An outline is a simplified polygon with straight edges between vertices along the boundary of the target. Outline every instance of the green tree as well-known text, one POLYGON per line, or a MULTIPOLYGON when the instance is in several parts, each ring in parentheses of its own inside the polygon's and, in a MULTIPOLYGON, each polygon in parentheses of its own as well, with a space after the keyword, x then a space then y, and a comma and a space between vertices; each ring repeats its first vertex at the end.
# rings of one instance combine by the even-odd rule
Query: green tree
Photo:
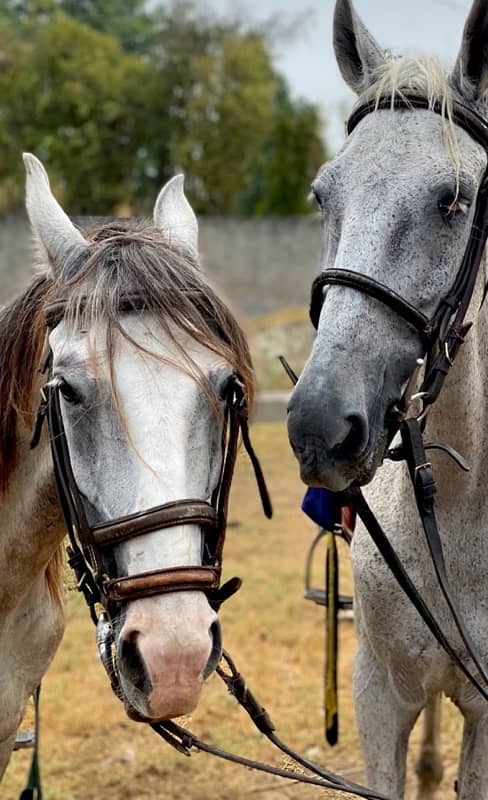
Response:
POLYGON ((155 12, 151 13, 146 11, 146 0, 59 0, 61 9, 67 14, 97 31, 111 35, 120 42, 124 50, 131 52, 145 53, 157 34, 156 17, 160 15, 155 12))
POLYGON ((272 29, 254 30, 201 11, 193 0, 179 0, 168 8, 155 5, 148 11, 144 0, 0 0, 0 211, 21 201, 24 188, 20 150, 30 149, 46 161, 59 194, 71 210, 106 213, 123 203, 133 210, 148 210, 159 187, 177 170, 185 170, 189 192, 199 213, 244 214, 303 213, 308 183, 324 157, 318 112, 313 105, 293 100, 273 63, 271 49, 272 29))
POLYGON ((115 39, 97 32, 59 13, 54 19, 39 27, 29 40, 12 37, 9 25, 0 28, 0 50, 3 55, 3 67, 0 74, 0 180, 5 179, 8 188, 16 177, 17 193, 23 184, 20 150, 31 150, 45 161, 67 206, 73 210, 105 213, 121 202, 134 202, 141 165, 137 162, 144 159, 145 123, 151 111, 151 99, 154 94, 153 71, 141 58, 125 54, 115 39))
POLYGON ((96 31, 110 35, 117 39, 125 50, 131 52, 145 52, 157 32, 155 23, 160 14, 159 10, 151 12, 146 11, 146 0, 0 0, 0 18, 9 20, 14 23, 20 35, 28 36, 36 26, 51 21, 55 15, 61 11, 96 31))
POLYGON ((308 200, 309 188, 319 166, 325 161, 327 156, 322 136, 322 123, 317 108, 312 104, 301 100, 295 101, 291 98, 285 82, 281 80, 275 99, 273 121, 271 129, 253 166, 253 174, 248 186, 240 195, 237 202, 241 213, 245 215, 282 215, 303 214, 312 211, 308 200))
POLYGON ((236 199, 249 179, 254 162, 271 129, 273 116, 273 101, 277 80, 266 45, 262 38, 252 33, 244 34, 236 32, 225 36, 212 53, 194 57, 192 64, 193 85, 184 107, 187 124, 175 145, 174 154, 175 160, 191 177, 191 185, 196 207, 203 212, 231 214, 237 211, 236 199))

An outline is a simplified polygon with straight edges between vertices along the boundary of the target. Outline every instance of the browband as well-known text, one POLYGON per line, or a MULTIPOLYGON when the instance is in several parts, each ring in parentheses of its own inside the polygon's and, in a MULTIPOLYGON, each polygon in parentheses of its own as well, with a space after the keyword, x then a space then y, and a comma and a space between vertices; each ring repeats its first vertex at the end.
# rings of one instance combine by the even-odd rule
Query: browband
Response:
POLYGON ((488 149, 488 122, 478 113, 457 100, 452 100, 449 104, 443 103, 439 100, 432 102, 425 97, 412 92, 402 92, 393 97, 389 95, 383 96, 376 100, 372 99, 361 104, 354 110, 346 125, 347 134, 351 135, 359 123, 367 116, 375 111, 386 110, 429 110, 448 119, 451 117, 453 122, 463 129, 476 141, 486 149, 488 149))

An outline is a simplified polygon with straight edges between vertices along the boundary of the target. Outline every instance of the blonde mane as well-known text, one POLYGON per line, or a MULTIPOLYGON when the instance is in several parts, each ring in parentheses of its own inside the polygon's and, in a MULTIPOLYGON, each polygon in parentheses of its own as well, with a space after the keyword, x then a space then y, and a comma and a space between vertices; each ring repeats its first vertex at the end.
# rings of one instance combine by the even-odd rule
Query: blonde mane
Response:
POLYGON ((377 109, 381 99, 390 95, 393 107, 394 100, 398 97, 408 102, 405 97, 410 93, 418 94, 426 98, 431 110, 440 102, 443 125, 443 141, 455 168, 458 185, 461 166, 461 156, 456 127, 452 114, 453 104, 453 91, 449 81, 449 72, 437 57, 421 57, 403 56, 394 58, 388 53, 386 62, 376 70, 374 83, 364 91, 359 98, 357 106, 369 101, 374 101, 377 109))

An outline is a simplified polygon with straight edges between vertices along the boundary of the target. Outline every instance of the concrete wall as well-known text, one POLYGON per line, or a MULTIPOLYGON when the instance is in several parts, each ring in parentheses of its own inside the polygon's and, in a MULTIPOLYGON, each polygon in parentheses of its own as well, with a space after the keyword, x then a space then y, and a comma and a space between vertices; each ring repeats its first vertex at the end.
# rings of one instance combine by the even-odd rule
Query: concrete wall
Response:
MULTIPOLYGON (((203 264, 212 282, 231 305, 245 315, 256 315, 291 305, 300 305, 308 303, 310 287, 318 265, 321 226, 319 219, 313 215, 304 218, 243 220, 218 218, 203 218, 200 222, 200 239, 203 264)), ((28 224, 24 218, 0 218, 0 303, 8 300, 26 285, 32 270, 32 247, 28 224)))

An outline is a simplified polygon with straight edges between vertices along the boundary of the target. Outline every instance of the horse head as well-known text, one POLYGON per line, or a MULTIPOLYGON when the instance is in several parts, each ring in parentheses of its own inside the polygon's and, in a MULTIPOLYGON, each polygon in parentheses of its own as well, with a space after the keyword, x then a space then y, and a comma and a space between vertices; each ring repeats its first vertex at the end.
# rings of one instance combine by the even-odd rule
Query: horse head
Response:
MULTIPOLYGON (((456 121, 452 106, 460 102, 467 113, 486 114, 485 95, 488 79, 488 6, 476 0, 469 15, 460 52, 454 69, 448 75, 434 58, 394 58, 384 53, 357 15, 350 0, 336 0, 333 44, 343 78, 359 97, 357 109, 368 107, 368 113, 360 114, 339 155, 320 169, 311 189, 324 219, 321 269, 345 270, 365 276, 362 285, 324 284, 317 321, 317 333, 313 349, 290 401, 288 422, 289 436, 305 483, 341 491, 355 483, 369 483, 381 463, 390 441, 391 420, 426 348, 420 332, 394 305, 364 289, 366 281, 392 291, 427 319, 432 319, 455 281, 471 235, 479 189, 487 167, 486 149, 456 121), (414 94, 424 98, 425 108, 409 106, 404 96, 414 94)), ((480 299, 481 283, 474 298, 480 299)))
POLYGON ((27 207, 34 234, 51 269, 52 283, 46 309, 63 309, 49 326, 50 370, 48 386, 55 389, 67 447, 70 475, 86 526, 93 532, 116 520, 118 533, 94 554, 86 547, 91 567, 98 570, 100 580, 125 579, 118 587, 144 583, 144 588, 108 602, 113 633, 118 688, 130 715, 147 720, 163 720, 191 712, 197 706, 203 682, 215 667, 222 651, 218 616, 201 581, 205 569, 214 575, 217 565, 206 566, 210 547, 206 522, 176 514, 167 525, 151 523, 127 536, 120 534, 124 520, 132 526, 146 511, 188 499, 205 512, 221 482, 224 430, 230 382, 238 374, 246 398, 252 394, 252 368, 244 335, 228 310, 208 286, 198 266, 198 230, 196 217, 184 194, 182 175, 172 178, 155 201, 153 224, 136 227, 116 222, 97 228, 90 236, 81 235, 54 198, 45 169, 33 155, 26 155, 27 207), (193 583, 177 581, 173 591, 168 591, 168 579, 190 568, 196 573, 193 583))

